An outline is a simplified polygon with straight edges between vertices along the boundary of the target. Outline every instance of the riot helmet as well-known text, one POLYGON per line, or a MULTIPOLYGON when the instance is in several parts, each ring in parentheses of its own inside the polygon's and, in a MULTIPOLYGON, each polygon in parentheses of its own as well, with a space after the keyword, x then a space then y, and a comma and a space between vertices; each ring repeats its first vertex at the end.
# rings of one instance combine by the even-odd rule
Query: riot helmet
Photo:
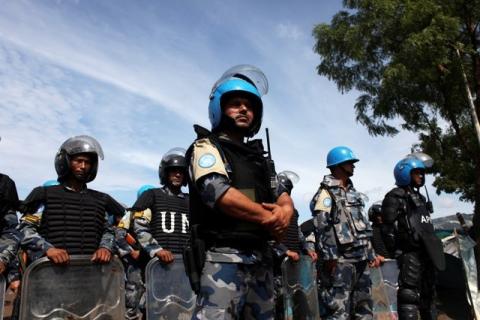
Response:
POLYGON ((350 162, 354 163, 359 161, 359 159, 358 159, 350 148, 345 146, 337 146, 329 151, 327 155, 327 166, 325 167, 330 168, 339 165, 343 163, 350 162))
POLYGON ((220 126, 223 121, 228 121, 225 117, 222 109, 228 97, 236 92, 240 92, 248 97, 253 106, 254 114, 253 122, 248 131, 248 137, 251 137, 259 131, 262 121, 263 111, 263 105, 261 97, 268 92, 268 80, 262 71, 256 67, 251 65, 239 65, 228 69, 214 85, 210 94, 209 113, 209 117, 212 127, 213 132, 220 126))
POLYGON ((187 165, 185 157, 186 151, 185 149, 177 147, 170 150, 165 153, 159 165, 159 175, 160 181, 162 185, 166 185, 168 182, 168 168, 180 168, 184 171, 185 175, 182 185, 186 186, 187 182, 186 174, 187 172, 187 165))
POLYGON ((85 183, 92 181, 95 179, 98 169, 98 158, 103 160, 104 156, 102 148, 98 141, 92 137, 85 135, 78 136, 75 136, 68 139, 61 145, 55 157, 55 169, 58 176, 57 181, 62 182, 70 172, 70 162, 72 156, 80 154, 89 154, 93 155, 92 160, 92 167, 85 181, 85 183))
POLYGON ((293 188, 293 185, 297 183, 300 179, 298 175, 294 172, 286 170, 281 172, 277 174, 277 177, 279 184, 286 188, 289 195, 290 195, 293 188))
POLYGON ((153 189, 156 187, 152 185, 150 185, 146 184, 148 185, 143 185, 138 189, 137 194, 137 199, 140 198, 140 197, 144 192, 148 190, 153 189))
POLYGON ((411 171, 415 169, 419 169, 425 172, 425 166, 423 162, 419 159, 415 157, 408 157, 401 160, 395 165, 394 170, 395 184, 400 187, 410 186, 411 182, 411 171))
POLYGON ((382 209, 382 205, 381 201, 376 201, 378 202, 373 203, 371 207, 369 208, 368 213, 369 221, 371 221, 373 223, 377 223, 378 217, 381 217, 382 209))

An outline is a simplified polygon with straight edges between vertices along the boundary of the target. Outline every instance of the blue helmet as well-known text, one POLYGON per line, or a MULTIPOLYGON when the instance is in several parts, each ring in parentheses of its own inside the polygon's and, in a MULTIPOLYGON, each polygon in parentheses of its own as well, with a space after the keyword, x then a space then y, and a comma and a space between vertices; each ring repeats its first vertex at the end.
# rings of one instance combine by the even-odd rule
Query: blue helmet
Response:
POLYGON ((347 162, 358 162, 359 160, 355 155, 351 149, 345 146, 338 146, 330 150, 327 156, 327 168, 330 168, 337 165, 347 162))
POLYGON ((144 185, 140 187, 137 192, 137 199, 140 198, 141 195, 146 191, 150 189, 154 189, 156 187, 152 185, 144 185))
POLYGON ((399 161, 396 165, 394 169, 395 184, 398 186, 406 186, 410 185, 411 181, 411 171, 415 169, 420 169, 425 170, 424 162, 417 158, 413 157, 408 157, 399 161))
POLYGON ((236 77, 232 77, 220 83, 212 90, 210 97, 209 110, 209 116, 212 127, 212 130, 216 128, 220 125, 222 117, 222 105, 224 101, 225 94, 236 92, 242 92, 247 94, 251 99, 254 110, 254 119, 249 132, 251 137, 259 131, 262 122, 263 106, 260 93, 254 85, 247 81, 236 77))
POLYGON ((61 184, 56 180, 48 180, 44 182, 43 185, 45 187, 53 186, 61 184))

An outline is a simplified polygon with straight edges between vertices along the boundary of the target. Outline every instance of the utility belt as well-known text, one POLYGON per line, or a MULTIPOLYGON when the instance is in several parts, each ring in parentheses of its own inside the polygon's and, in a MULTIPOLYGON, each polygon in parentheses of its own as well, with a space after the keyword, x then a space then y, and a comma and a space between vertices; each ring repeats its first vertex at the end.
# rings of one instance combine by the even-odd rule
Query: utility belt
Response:
POLYGON ((200 287, 200 280, 206 257, 207 250, 216 247, 216 248, 229 247, 243 251, 256 251, 267 252, 269 246, 266 237, 260 236, 245 232, 227 232, 220 233, 208 230, 202 230, 200 225, 191 225, 191 238, 188 245, 184 250, 183 255, 185 267, 193 291, 198 294, 200 287))

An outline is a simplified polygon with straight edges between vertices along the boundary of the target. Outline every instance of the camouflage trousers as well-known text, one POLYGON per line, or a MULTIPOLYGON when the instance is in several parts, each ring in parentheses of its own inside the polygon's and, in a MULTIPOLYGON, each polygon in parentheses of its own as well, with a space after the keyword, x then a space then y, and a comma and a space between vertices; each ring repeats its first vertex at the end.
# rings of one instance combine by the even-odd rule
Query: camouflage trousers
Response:
POLYGON ((143 278, 143 269, 141 263, 129 257, 127 258, 123 258, 124 265, 126 272, 125 295, 126 312, 125 319, 132 320, 142 319, 142 315, 144 311, 145 307, 145 296, 144 298, 145 288, 143 278))
POLYGON ((197 304, 192 319, 213 320, 226 319, 259 319, 264 320, 269 319, 273 319, 274 313, 273 284, 273 275, 272 266, 259 263, 252 264, 236 263, 219 263, 206 261, 202 274, 201 281, 201 289, 197 299, 197 304))
POLYGON ((323 308, 327 312, 322 319, 337 319, 341 320, 352 319, 356 319, 369 320, 373 319, 372 284, 370 277, 370 272, 367 266, 367 261, 351 262, 343 262, 339 261, 327 286, 322 286, 319 290, 319 298, 323 308))

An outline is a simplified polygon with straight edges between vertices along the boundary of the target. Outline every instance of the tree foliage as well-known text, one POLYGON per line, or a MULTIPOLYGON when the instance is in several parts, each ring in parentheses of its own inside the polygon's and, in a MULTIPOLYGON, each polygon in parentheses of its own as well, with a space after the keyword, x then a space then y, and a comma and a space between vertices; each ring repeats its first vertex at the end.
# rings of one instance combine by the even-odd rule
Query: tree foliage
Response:
POLYGON ((434 170, 437 192, 459 193, 462 200, 476 202, 476 213, 480 213, 480 151, 466 94, 466 89, 462 76, 462 65, 467 75, 470 87, 476 98, 475 103, 478 115, 480 110, 480 74, 479 43, 480 1, 442 0, 344 0, 344 9, 336 14, 329 24, 318 24, 313 31, 316 42, 314 50, 322 57, 317 72, 334 81, 341 92, 346 92, 354 89, 360 92, 355 104, 356 119, 367 128, 371 135, 395 135, 402 129, 417 133, 419 138, 418 147, 435 158, 434 170), (459 58, 456 49, 461 53, 459 58))

